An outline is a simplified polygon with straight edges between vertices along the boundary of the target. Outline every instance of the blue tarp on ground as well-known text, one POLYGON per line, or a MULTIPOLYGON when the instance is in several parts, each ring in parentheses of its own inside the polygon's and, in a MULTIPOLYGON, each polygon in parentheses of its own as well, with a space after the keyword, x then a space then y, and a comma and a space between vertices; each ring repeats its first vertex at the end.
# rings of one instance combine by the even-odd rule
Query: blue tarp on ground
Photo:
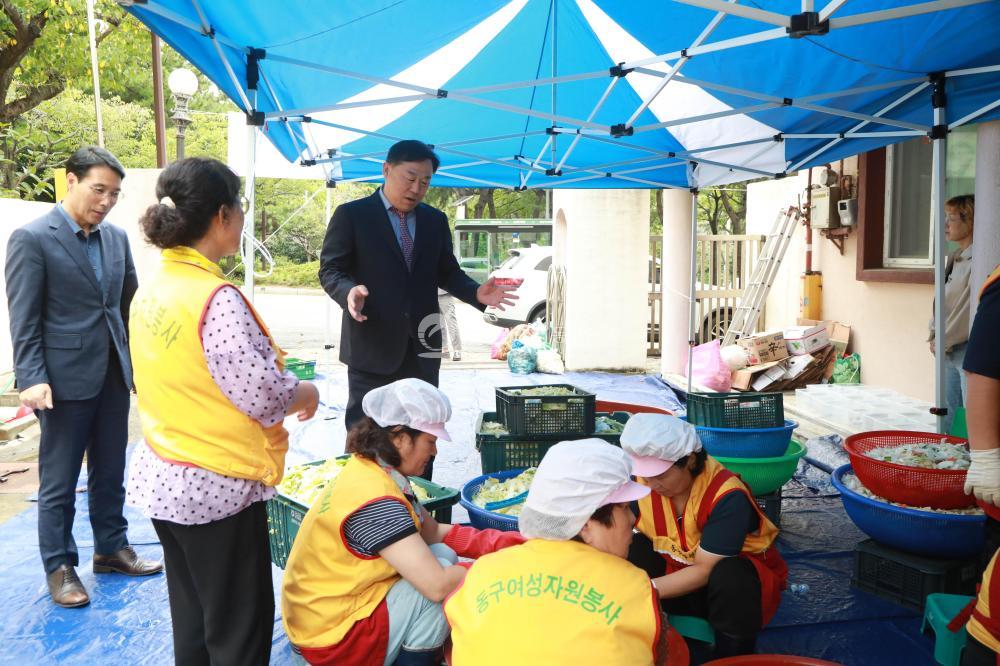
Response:
MULTIPOLYGON (((78 570, 93 602, 83 609, 60 609, 49 602, 38 555, 35 505, 0 526, 0 605, 5 613, 0 633, 0 663, 37 664, 99 663, 111 666, 117 664, 163 664, 172 662, 171 628, 165 577, 133 578, 115 575, 94 576, 89 565, 93 554, 86 498, 79 494, 75 532, 82 564, 78 570)), ((786 487, 779 547, 789 563, 790 582, 808 585, 807 593, 786 593, 781 608, 759 642, 760 651, 820 657, 847 665, 903 663, 913 666, 933 663, 931 639, 920 635, 918 614, 849 587, 853 545, 865 537, 848 520, 838 498, 818 495, 795 480, 786 487)), ((441 378, 442 388, 452 397, 456 414, 448 426, 458 441, 441 446, 434 479, 451 486, 478 474, 479 462, 471 443, 477 410, 493 408, 492 393, 494 385, 537 383, 552 379, 543 376, 515 377, 500 371, 445 371, 441 378)), ((598 398, 667 407, 676 405, 675 398, 657 379, 583 372, 560 378, 598 392, 598 398)), ((329 437, 324 444, 315 425, 294 439, 329 450, 323 455, 339 454, 335 431, 340 421, 335 396, 345 396, 343 375, 334 375, 324 390, 326 410, 329 437)), ((150 522, 133 509, 128 509, 129 538, 143 557, 159 558, 161 553, 150 522)), ((281 625, 279 595, 282 570, 273 568, 278 616, 274 624, 272 664, 295 663, 281 625)), ((302 459, 317 457, 301 451, 297 444, 295 454, 302 459)))

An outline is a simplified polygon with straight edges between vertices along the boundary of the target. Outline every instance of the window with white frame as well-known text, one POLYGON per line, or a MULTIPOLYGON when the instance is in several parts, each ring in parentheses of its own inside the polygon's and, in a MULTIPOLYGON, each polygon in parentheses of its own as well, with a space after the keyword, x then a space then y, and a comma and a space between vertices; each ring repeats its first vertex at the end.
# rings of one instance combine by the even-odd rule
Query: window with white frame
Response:
MULTIPOLYGON (((931 208, 932 173, 932 145, 927 139, 917 138, 888 147, 886 151, 886 175, 883 248, 883 266, 895 268, 925 268, 933 265, 933 212, 931 208)), ((947 141, 945 198, 974 192, 976 133, 975 127, 964 127, 952 132, 947 141)))

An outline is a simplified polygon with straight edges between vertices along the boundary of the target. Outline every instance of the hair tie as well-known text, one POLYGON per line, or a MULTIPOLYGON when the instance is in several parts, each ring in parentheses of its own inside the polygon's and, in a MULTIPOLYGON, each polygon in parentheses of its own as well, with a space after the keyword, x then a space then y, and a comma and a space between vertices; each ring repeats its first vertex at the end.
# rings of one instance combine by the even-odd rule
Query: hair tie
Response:
POLYGON ((175 210, 176 206, 173 200, 168 196, 164 196, 159 200, 159 204, 167 207, 175 210))

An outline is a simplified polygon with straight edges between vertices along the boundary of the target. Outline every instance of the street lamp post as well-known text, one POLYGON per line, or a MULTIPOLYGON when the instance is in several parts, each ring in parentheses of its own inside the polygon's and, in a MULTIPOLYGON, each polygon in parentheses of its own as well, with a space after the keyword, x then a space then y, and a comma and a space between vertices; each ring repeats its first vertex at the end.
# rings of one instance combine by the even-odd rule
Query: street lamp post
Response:
POLYGON ((176 128, 176 160, 184 159, 184 143, 186 128, 193 121, 188 112, 188 107, 191 97, 197 92, 198 86, 197 75, 186 69, 180 68, 171 72, 168 78, 168 85, 174 100, 174 108, 171 118, 176 128))

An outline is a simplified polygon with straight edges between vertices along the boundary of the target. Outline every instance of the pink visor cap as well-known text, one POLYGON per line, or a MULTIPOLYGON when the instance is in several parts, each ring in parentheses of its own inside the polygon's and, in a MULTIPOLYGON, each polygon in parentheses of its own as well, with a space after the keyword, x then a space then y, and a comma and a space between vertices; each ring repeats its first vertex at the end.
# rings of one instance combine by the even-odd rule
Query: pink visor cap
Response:
POLYGON ((671 415, 650 413, 640 413, 631 417, 626 424, 621 436, 620 441, 623 450, 628 453, 632 461, 633 474, 638 477, 650 478, 662 474, 671 468, 677 460, 703 449, 696 430, 691 424, 671 415))
POLYGON ((446 429, 444 423, 427 423, 416 422, 409 424, 409 427, 434 436, 441 440, 451 442, 452 438, 446 429))

